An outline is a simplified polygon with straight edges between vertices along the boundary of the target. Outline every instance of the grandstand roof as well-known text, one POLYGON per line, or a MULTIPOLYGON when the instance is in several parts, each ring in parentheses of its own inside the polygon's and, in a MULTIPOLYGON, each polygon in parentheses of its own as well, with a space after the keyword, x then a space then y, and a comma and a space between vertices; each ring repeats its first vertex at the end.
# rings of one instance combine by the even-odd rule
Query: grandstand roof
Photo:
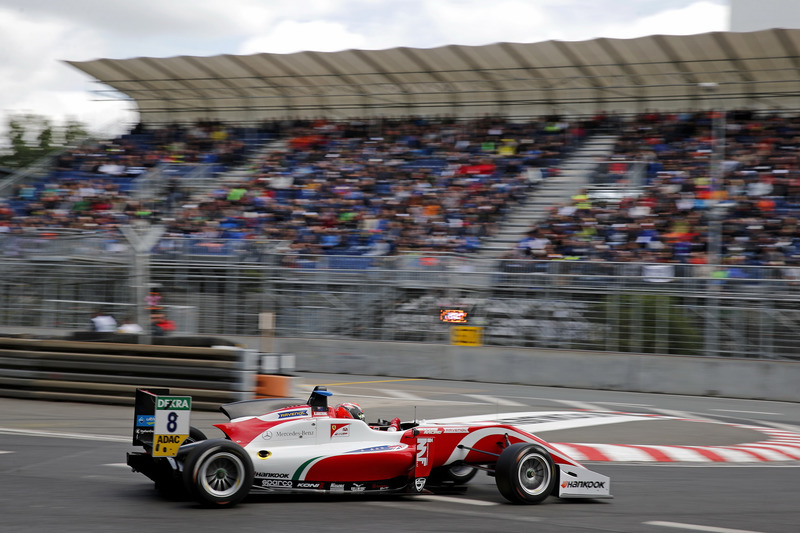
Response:
POLYGON ((143 122, 153 124, 209 119, 237 123, 290 116, 335 118, 441 114, 470 117, 484 115, 525 116, 594 114, 598 111, 641 112, 652 108, 665 111, 717 108, 800 109, 797 81, 800 76, 800 30, 774 29, 747 33, 715 32, 685 36, 656 35, 632 39, 601 38, 579 42, 499 43, 480 46, 452 45, 429 49, 402 47, 376 51, 358 50, 194 57, 107 59, 66 62, 135 101, 143 122))

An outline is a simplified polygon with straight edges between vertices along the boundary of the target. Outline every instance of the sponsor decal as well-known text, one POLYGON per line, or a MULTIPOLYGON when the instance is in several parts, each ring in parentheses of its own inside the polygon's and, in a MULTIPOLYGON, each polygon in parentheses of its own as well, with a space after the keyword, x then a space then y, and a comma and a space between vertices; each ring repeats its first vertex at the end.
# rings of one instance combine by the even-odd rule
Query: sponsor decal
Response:
POLYGON ((364 492, 366 489, 365 485, 356 483, 353 483, 350 489, 353 492, 364 492))
POLYGON ((353 454, 354 453, 364 453, 386 451, 392 451, 404 449, 407 446, 401 445, 380 445, 382 446, 377 446, 359 449, 346 452, 345 453, 353 454))
POLYGON ((267 430, 262 435, 262 439, 267 440, 275 439, 276 440, 301 439, 305 437, 312 437, 316 434, 316 430, 300 429, 287 431, 285 430, 267 430))
POLYGON ((308 410, 304 409, 300 410, 296 410, 283 412, 278 413, 278 419, 292 418, 297 417, 308 416, 309 414, 308 410))
POLYGON ((287 480, 264 479, 260 482, 262 487, 269 487, 288 488, 292 488, 292 482, 287 480))
POLYGON ((255 477, 264 478, 286 479, 290 478, 288 473, 279 473, 263 472, 255 471, 255 477))
POLYGON ((468 314, 467 311, 459 309, 441 309, 440 312, 440 321, 448 323, 466 323, 468 314))
POLYGON ((156 435, 156 444, 180 444, 187 436, 181 435, 156 435))
POLYGON ((136 427, 153 427, 155 424, 155 415, 138 415, 136 422, 136 427))
POLYGON ((386 491, 390 489, 390 486, 385 484, 374 483, 369 486, 370 490, 386 491))
POLYGON ((343 437, 350 437, 350 424, 332 424, 330 427, 330 438, 343 437))
POLYGON ((324 485, 321 483, 299 482, 298 482, 296 486, 296 488, 312 489, 322 489, 324 485))
POLYGON ((441 428, 418 428, 418 431, 423 434, 439 434, 442 432, 441 428))
POLYGON ((147 429, 135 428, 134 432, 135 438, 139 439, 139 440, 151 442, 154 434, 154 429, 147 429))
POLYGON ((181 444, 188 438, 188 434, 154 434, 152 456, 169 457, 176 455, 181 444))
POLYGON ((424 466, 428 466, 428 450, 429 452, 428 444, 433 441, 433 439, 429 439, 417 438, 417 448, 416 463, 424 466))
POLYGON ((465 427, 444 427, 444 433, 447 434, 451 434, 455 433, 460 434, 465 433, 469 433, 469 428, 465 427))
POLYGON ((426 482, 426 478, 415 478, 414 485, 417 492, 421 492, 424 488, 426 482))
POLYGON ((604 489, 606 482, 604 481, 564 481, 561 485, 562 488, 578 489, 582 488, 589 489, 604 489))
POLYGON ((189 410, 191 405, 191 401, 190 397, 164 396, 157 396, 156 410, 189 410))
POLYGON ((330 486, 330 491, 333 492, 344 492, 345 488, 345 484, 339 483, 331 483, 330 486))

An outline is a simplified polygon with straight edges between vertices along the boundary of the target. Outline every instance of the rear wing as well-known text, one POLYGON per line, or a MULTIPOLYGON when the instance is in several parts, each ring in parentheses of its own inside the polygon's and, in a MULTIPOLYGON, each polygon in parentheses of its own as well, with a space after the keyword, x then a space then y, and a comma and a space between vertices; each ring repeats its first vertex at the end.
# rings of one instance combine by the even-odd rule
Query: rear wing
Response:
POLYGON ((134 422, 132 444, 136 446, 141 446, 152 455, 166 457, 176 455, 181 444, 188 438, 190 429, 191 397, 170 395, 169 389, 153 388, 155 389, 137 389, 135 399, 134 422))

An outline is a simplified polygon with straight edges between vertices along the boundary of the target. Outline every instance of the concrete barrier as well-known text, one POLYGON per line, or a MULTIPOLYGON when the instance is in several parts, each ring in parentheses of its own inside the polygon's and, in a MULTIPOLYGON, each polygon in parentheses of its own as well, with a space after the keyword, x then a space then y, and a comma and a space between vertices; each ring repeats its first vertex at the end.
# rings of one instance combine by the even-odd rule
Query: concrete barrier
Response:
POLYGON ((800 402, 800 362, 700 357, 514 348, 457 346, 430 344, 294 338, 276 338, 275 351, 294 354, 298 371, 490 382, 560 387, 739 398, 800 402))
POLYGON ((0 396, 113 404, 132 405, 136 387, 168 387, 174 395, 192 395, 194 407, 201 409, 217 409, 220 404, 253 398, 258 362, 256 351, 234 346, 208 347, 186 346, 160 346, 99 342, 78 342, 69 340, 14 338, 0 338, 0 396))
POLYGON ((197 405, 215 408, 220 403, 261 396, 291 395, 292 371, 510 383, 546 386, 800 402, 800 362, 750 359, 678 356, 538 349, 487 347, 309 338, 274 338, 274 353, 262 354, 242 346, 258 346, 259 336, 248 337, 227 337, 238 346, 223 348, 208 348, 107 344, 102 342, 66 343, 62 340, 0 339, 0 396, 10 396, 130 404, 136 386, 166 386, 180 394, 206 398, 197 405), (283 374, 285 379, 256 381, 256 375, 283 374))

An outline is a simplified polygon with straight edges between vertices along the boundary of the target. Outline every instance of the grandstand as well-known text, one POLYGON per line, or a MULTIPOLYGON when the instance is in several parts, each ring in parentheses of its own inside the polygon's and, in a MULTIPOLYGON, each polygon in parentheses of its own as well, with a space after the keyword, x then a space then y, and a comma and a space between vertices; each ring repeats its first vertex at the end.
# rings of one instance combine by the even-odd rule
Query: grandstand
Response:
POLYGON ((278 334, 447 343, 449 326, 436 320, 442 306, 469 307, 473 326, 484 328, 483 342, 496 345, 683 354, 795 356, 792 332, 800 320, 794 297, 798 277, 796 115, 800 102, 793 87, 800 31, 768 30, 750 33, 717 33, 692 36, 458 47, 194 58, 103 60, 71 64, 137 101, 143 123, 128 135, 67 151, 1 183, 2 326, 78 328, 92 305, 116 305, 118 314, 135 307, 145 283, 161 287, 186 333, 257 335, 257 315, 268 310, 278 316, 278 334), (148 281, 130 271, 131 244, 118 230, 124 226, 165 232, 148 254, 148 281))

